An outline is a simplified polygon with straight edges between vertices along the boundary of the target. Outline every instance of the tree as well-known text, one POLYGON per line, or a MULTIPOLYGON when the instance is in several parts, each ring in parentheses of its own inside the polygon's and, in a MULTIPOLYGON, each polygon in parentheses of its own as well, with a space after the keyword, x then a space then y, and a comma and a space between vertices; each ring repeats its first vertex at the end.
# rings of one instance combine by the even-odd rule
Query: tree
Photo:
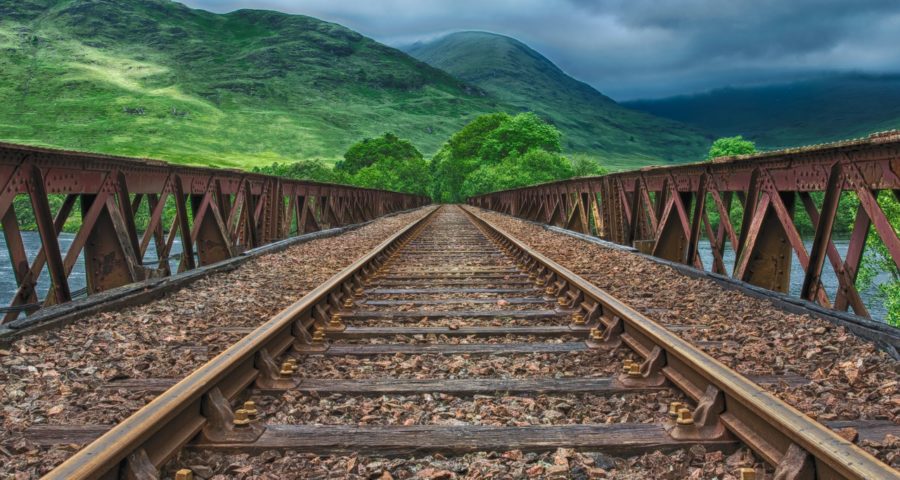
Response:
POLYGON ((741 135, 731 137, 725 137, 717 139, 710 148, 707 158, 708 161, 719 157, 724 157, 751 154, 756 153, 756 148, 754 143, 743 138, 741 135))
POLYGON ((426 195, 431 182, 431 173, 428 165, 421 153, 408 140, 400 139, 389 132, 380 137, 373 139, 365 139, 351 146, 344 156, 345 160, 336 165, 335 172, 342 172, 348 176, 352 184, 365 187, 426 195))
POLYGON ((561 134, 557 128, 545 122, 532 112, 511 116, 504 112, 479 116, 450 138, 432 160, 431 170, 433 174, 432 196, 436 201, 457 202, 476 191, 480 193, 527 184, 524 179, 541 177, 545 181, 572 176, 572 167, 559 156, 561 149, 561 134), (549 169, 543 174, 536 174, 528 169, 549 169), (541 152, 552 155, 547 157, 536 152, 541 152), (566 168, 556 168, 564 163, 566 168), (548 157, 554 160, 546 163, 548 157))
POLYGON ((403 161, 410 160, 422 160, 423 156, 411 142, 399 138, 391 133, 386 133, 381 137, 370 139, 365 139, 351 146, 345 154, 343 160, 336 165, 335 169, 354 174, 364 168, 386 159, 403 161))
POLYGON ((428 164, 423 158, 414 158, 405 160, 390 158, 384 158, 367 167, 360 169, 353 177, 353 183, 357 186, 423 195, 428 195, 431 177, 428 164))
POLYGON ((571 162, 558 154, 535 148, 522 155, 512 154, 497 164, 489 164, 483 165, 467 176, 461 187, 460 193, 463 198, 470 196, 557 180, 573 177, 573 171, 571 162))
POLYGON ((583 177, 603 175, 609 173, 607 169, 603 167, 597 159, 585 154, 573 154, 570 158, 573 174, 574 177, 583 177))

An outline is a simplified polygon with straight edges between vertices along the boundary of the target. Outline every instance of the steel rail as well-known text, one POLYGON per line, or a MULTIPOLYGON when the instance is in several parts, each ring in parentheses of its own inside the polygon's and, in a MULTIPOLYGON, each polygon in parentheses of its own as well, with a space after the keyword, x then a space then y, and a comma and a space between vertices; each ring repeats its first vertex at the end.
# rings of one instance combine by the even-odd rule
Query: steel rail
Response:
MULTIPOLYGON (((144 449, 151 463, 158 468, 201 431, 208 420, 204 415, 204 397, 215 389, 219 389, 226 399, 232 400, 261 374, 256 364, 261 351, 265 350, 274 358, 289 349, 297 339, 295 335, 298 321, 308 320, 318 307, 326 311, 340 302, 343 294, 350 287, 357 286, 361 275, 371 267, 376 267, 411 238, 431 219, 438 208, 434 208, 428 214, 406 226, 363 256, 250 333, 71 457, 43 478, 63 480, 118 477, 128 457, 140 449, 144 449)), ((311 323, 301 328, 312 328, 311 323)))
MULTIPOLYGON (((565 285, 560 293, 569 292, 573 299, 585 298, 581 308, 593 309, 610 325, 620 318, 623 341, 646 360, 657 347, 664 353, 659 373, 695 400, 700 400, 711 386, 724 394, 719 420, 726 428, 743 441, 765 460, 774 466, 804 458, 792 444, 806 452, 812 457, 815 479, 900 479, 900 474, 865 451, 766 391, 761 387, 660 325, 551 259, 543 255, 505 231, 480 217, 468 207, 463 207, 473 220, 522 262, 534 261, 533 266, 546 273, 545 283, 561 282, 565 285)), ((801 476, 789 478, 811 478, 801 476)))

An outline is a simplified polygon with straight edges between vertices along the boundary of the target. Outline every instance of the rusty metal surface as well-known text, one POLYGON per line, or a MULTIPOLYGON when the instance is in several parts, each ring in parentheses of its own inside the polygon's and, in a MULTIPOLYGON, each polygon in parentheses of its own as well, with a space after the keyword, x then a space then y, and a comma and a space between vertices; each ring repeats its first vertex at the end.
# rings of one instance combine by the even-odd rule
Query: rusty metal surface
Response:
POLYGON ((267 363, 310 336, 316 324, 322 325, 340 308, 342 300, 352 297, 353 289, 362 287, 361 276, 384 262, 433 215, 434 211, 411 223, 298 301, 269 320, 161 395, 143 408, 70 458, 43 478, 50 479, 118 478, 120 469, 127 468, 128 458, 141 450, 156 467, 160 466, 182 446, 205 428, 211 416, 209 403, 220 403, 234 398, 246 387, 261 377, 267 363))
POLYGON ((292 236, 369 220, 386 214, 429 204, 426 197, 368 189, 285 179, 241 171, 174 165, 159 161, 46 149, 0 143, 0 217, 18 288, 0 320, 0 324, 15 320, 23 311, 29 315, 44 306, 67 302, 74 296, 67 279, 83 253, 88 295, 145 279, 171 275, 168 258, 178 258, 178 272, 232 258, 243 251, 292 236), (16 196, 28 196, 43 247, 32 259, 27 256, 21 236, 19 219, 13 205, 16 196), (82 225, 67 252, 60 252, 59 234, 77 204, 80 208, 82 225), (37 298, 37 280, 45 270, 53 283, 45 298, 37 298), (166 202, 173 203, 177 213, 172 225, 162 225, 166 202), (145 232, 138 232, 134 216, 145 210, 150 221, 145 232), (64 195, 62 209, 52 213, 48 195, 64 195), (170 255, 176 237, 180 238, 184 251, 192 254, 177 257, 170 255), (157 255, 147 263, 145 257, 152 241, 157 255))
MULTIPOLYGON (((317 381, 278 373, 279 358, 303 361, 304 355, 347 355, 401 348, 419 353, 477 347, 481 354, 504 354, 529 346, 562 350, 608 350, 608 355, 593 355, 596 365, 614 358, 612 350, 625 346, 644 360, 628 373, 609 379, 605 387, 615 392, 678 389, 698 405, 692 410, 682 410, 693 422, 656 424, 660 436, 640 451, 699 444, 715 449, 730 449, 740 439, 786 478, 900 478, 895 470, 798 411, 651 320, 467 210, 464 216, 457 207, 442 207, 406 227, 160 395, 156 399, 74 455, 45 478, 127 478, 139 474, 155 479, 159 468, 186 444, 198 449, 250 452, 272 448, 306 452, 322 448, 312 429, 274 443, 262 440, 283 426, 261 422, 239 430, 230 426, 242 410, 232 411, 231 403, 248 387, 275 392, 298 389, 317 381), (404 278, 409 292, 451 274, 478 284, 494 284, 496 278, 480 278, 487 272, 506 271, 513 265, 529 282, 516 288, 530 301, 538 301, 553 314, 545 320, 559 326, 553 334, 587 338, 587 342, 554 343, 406 344, 332 345, 323 340, 367 331, 379 337, 397 331, 397 327, 357 326, 360 312, 408 312, 396 309, 406 301, 378 301, 368 298, 390 278, 404 278)), ((372 427, 372 435, 345 444, 361 455, 381 451, 391 434, 388 428, 372 427)), ((415 317, 440 322, 440 310, 463 297, 441 298, 419 301, 415 317)), ((536 327, 515 325, 513 319, 526 319, 528 311, 508 304, 503 314, 509 324, 482 334, 507 335, 536 327)), ((458 436, 447 438, 441 426, 433 426, 437 439, 430 448, 446 453, 459 450, 458 436)), ((592 437, 577 445, 569 438, 554 439, 553 444, 614 449, 617 439, 592 437)), ((344 384, 352 391, 367 393, 380 383, 351 379, 344 384)), ((504 441, 517 438, 518 429, 511 428, 504 432, 504 441)), ((456 311, 449 317, 471 321, 471 315, 456 311)), ((471 389, 479 381, 467 378, 457 383, 471 389)), ((547 388, 547 383, 534 379, 528 388, 547 388)), ((446 380, 432 380, 424 388, 431 391, 446 380)), ((317 430, 322 436, 341 427, 325 426, 317 430)), ((393 316, 391 322, 407 323, 406 317, 393 316)), ((423 327, 402 327, 404 335, 423 327)), ((331 388, 338 380, 319 380, 331 388)), ((480 380, 489 390, 494 380, 480 380)), ((622 446, 635 440, 625 436, 622 446)))
POLYGON ((588 324, 597 324, 604 337, 598 346, 608 344, 612 349, 625 344, 645 359, 634 385, 648 385, 668 380, 699 404, 694 413, 695 423, 702 425, 694 432, 671 431, 673 435, 699 439, 720 433, 723 426, 749 446, 762 458, 779 470, 794 467, 798 459, 810 459, 810 470, 801 475, 775 478, 808 478, 881 479, 900 478, 898 472, 847 440, 766 391, 758 385, 584 279, 466 209, 468 213, 498 240, 507 250, 530 268, 541 284, 548 285, 561 300, 572 303, 588 324), (705 415, 708 424, 699 419, 705 415))
POLYGON ((876 198, 881 190, 892 191, 895 199, 900 191, 900 132, 894 131, 846 142, 670 167, 651 167, 635 171, 568 180, 471 197, 468 204, 592 235, 612 242, 635 247, 654 256, 722 274, 782 293, 788 289, 792 256, 796 256, 805 274, 802 297, 828 307, 870 317, 855 285, 868 233, 874 230, 900 267, 900 240, 876 198), (841 194, 853 194, 860 198, 847 254, 842 258, 831 236, 841 194), (796 226, 796 213, 802 209, 816 228, 811 250, 807 251, 796 226), (840 287, 830 299, 820 281, 826 262, 834 271, 840 287), (709 241, 713 257, 712 265, 703 265, 697 253, 700 240, 709 241), (727 243, 736 254, 735 267, 729 268, 722 259, 727 243), (743 206, 743 217, 733 224, 729 215, 735 205, 743 206), (708 213, 715 211, 723 221, 713 224, 708 213), (812 195, 815 191, 825 196, 821 207, 812 195))

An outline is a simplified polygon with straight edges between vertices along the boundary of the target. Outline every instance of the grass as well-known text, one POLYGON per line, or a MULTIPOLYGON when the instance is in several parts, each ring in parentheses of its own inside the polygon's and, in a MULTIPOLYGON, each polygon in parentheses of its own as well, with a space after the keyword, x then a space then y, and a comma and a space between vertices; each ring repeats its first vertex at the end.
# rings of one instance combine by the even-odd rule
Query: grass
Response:
POLYGON ((354 142, 390 131, 413 142, 427 157, 434 153, 447 138, 478 115, 489 112, 535 110, 558 125, 565 133, 566 151, 600 155, 613 169, 700 159, 709 140, 673 122, 627 111, 593 90, 569 78, 542 57, 535 60, 529 49, 510 50, 520 71, 504 70, 510 78, 533 77, 533 84, 515 83, 514 95, 499 87, 506 81, 480 82, 481 90, 409 56, 338 25, 303 16, 245 10, 222 15, 191 9, 169 0, 25 0, 0 4, 0 134, 1 141, 115 154, 158 158, 178 163, 244 168, 317 157, 333 164, 354 142))
POLYGON ((467 92, 467 86, 451 76, 345 28, 308 17, 247 10, 221 16, 162 0, 104 0, 28 1, 0 6, 0 103, 0 140, 4 141, 134 156, 149 156, 180 163, 242 168, 312 158, 335 162, 354 141, 392 131, 411 140, 426 153, 435 152, 443 141, 476 115, 502 108, 495 99, 467 92))

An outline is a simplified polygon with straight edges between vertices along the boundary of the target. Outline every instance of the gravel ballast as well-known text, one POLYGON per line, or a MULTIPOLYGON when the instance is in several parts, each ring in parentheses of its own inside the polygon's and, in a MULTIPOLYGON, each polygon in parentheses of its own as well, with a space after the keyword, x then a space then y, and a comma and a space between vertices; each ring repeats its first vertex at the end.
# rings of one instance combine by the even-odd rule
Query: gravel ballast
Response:
POLYGON ((239 339, 245 334, 217 331, 223 327, 257 327, 404 226, 426 214, 429 208, 383 218, 335 237, 315 240, 251 260, 234 271, 209 276, 149 303, 82 319, 73 324, 22 338, 0 352, 0 382, 3 399, 0 414, 3 430, 0 434, 0 478, 38 478, 81 447, 77 445, 45 449, 32 446, 21 433, 32 424, 116 424, 152 399, 153 395, 120 395, 116 390, 98 390, 99 386, 113 380, 127 378, 182 378, 239 339))
MULTIPOLYGON (((631 253, 605 247, 568 236, 506 215, 480 210, 478 214, 543 254, 585 278, 648 317, 662 324, 704 327, 680 329, 675 333, 692 342, 711 341, 729 343, 700 347, 728 366, 745 375, 798 374, 809 379, 809 383, 801 386, 767 385, 768 390, 811 417, 822 420, 890 420, 900 425, 900 364, 870 342, 857 337, 845 329, 820 318, 786 312, 767 301, 724 288, 709 279, 691 278, 669 267, 631 253)), ((863 444, 865 448, 896 468, 900 467, 900 439, 890 434, 883 444, 863 444)))

